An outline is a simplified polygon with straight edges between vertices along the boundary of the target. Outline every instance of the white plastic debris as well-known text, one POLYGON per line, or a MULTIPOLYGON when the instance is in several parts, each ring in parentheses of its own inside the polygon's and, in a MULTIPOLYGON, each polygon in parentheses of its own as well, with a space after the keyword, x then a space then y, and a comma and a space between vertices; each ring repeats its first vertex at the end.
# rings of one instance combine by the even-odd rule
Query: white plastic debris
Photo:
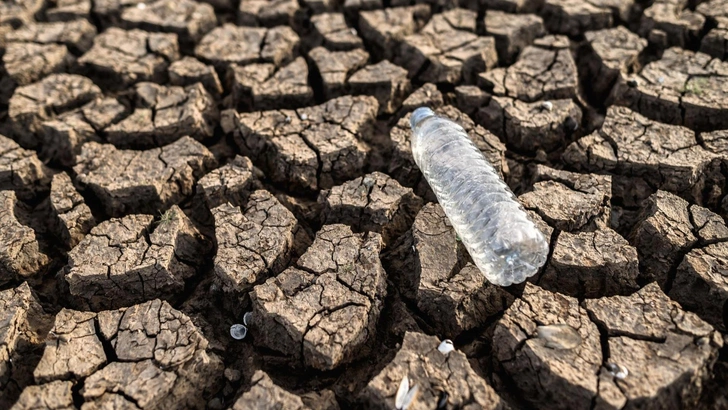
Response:
POLYGON ((252 311, 250 312, 246 312, 243 317, 243 325, 247 326, 246 327, 250 325, 250 321, 252 317, 252 311))
POLYGON ((411 404, 415 401, 417 396, 419 392, 419 386, 415 385, 410 389, 409 377, 405 375, 400 384, 395 397, 395 408, 398 410, 407 410, 411 404))
POLYGON ((551 111, 553 108, 553 103, 550 101, 545 101, 541 103, 541 108, 547 111, 551 111))
POLYGON ((147 5, 144 3, 138 3, 136 6, 137 8, 142 10, 146 8, 147 5))
POLYGON ((625 379, 629 375, 629 371, 626 367, 613 363, 607 363, 605 366, 606 368, 612 376, 620 380, 625 379))
POLYGON ((301 120, 304 121, 308 120, 308 118, 307 114, 303 113, 305 114, 301 114, 300 117, 301 120))
POLYGON ((545 342, 545 346, 552 349, 565 350, 576 348, 582 343, 582 338, 576 329, 566 324, 553 324, 555 325, 539 326, 537 328, 537 334, 539 339, 543 339, 545 342))
POLYGON ((430 108, 420 107, 412 113, 410 123, 413 133, 411 144, 412 153, 417 165, 422 172, 459 237, 478 268, 491 283, 502 286, 520 283, 536 273, 546 261, 549 249, 548 241, 530 218, 520 203, 507 185, 460 125, 448 119, 437 115, 430 108))
POLYGON ((395 397, 395 406, 397 409, 401 409, 404 403, 405 398, 409 390, 409 379, 406 374, 401 381, 395 397))
POLYGON ((245 338, 247 334, 247 328, 245 325, 241 324, 233 324, 230 328, 230 336, 237 340, 241 340, 245 338))
POLYGON ((446 355, 455 350, 452 340, 446 339, 442 341, 438 347, 438 351, 446 355))

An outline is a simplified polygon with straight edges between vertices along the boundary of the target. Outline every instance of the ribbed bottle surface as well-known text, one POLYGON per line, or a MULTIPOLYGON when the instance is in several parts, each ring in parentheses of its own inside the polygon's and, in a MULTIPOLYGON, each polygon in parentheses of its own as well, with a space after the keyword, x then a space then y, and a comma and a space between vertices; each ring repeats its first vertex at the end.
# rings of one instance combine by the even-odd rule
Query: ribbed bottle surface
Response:
POLYGON ((529 217, 512 192, 460 125, 448 119, 437 116, 431 109, 423 107, 414 111, 410 120, 413 133, 411 148, 415 161, 438 199, 441 206, 476 265, 490 282, 502 286, 520 283, 536 273, 548 257, 548 242, 529 217))

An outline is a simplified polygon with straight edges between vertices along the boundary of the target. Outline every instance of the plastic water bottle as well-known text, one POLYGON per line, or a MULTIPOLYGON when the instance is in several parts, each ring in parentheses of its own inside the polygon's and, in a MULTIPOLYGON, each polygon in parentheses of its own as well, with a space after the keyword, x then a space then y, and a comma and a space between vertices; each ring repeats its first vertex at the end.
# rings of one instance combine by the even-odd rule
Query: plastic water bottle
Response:
POLYGON ((460 125, 448 119, 437 116, 430 108, 420 107, 412 113, 410 123, 413 133, 411 148, 416 163, 422 172, 475 264, 490 282, 502 286, 520 283, 536 273, 547 259, 549 247, 547 240, 534 224, 509 188, 460 125))

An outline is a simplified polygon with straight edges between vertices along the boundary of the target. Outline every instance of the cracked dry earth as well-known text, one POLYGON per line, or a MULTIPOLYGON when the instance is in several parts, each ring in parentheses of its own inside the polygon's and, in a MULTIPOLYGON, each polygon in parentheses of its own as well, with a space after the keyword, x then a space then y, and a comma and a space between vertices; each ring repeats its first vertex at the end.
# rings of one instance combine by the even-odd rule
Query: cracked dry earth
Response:
POLYGON ((236 409, 728 409, 728 0, 0 0, 0 409, 236 409), (409 121, 413 109, 425 105, 459 123, 504 179, 550 242, 549 261, 526 283, 503 288, 489 284, 470 258, 411 156, 409 121), (404 379, 415 396, 403 406, 396 398, 404 379))

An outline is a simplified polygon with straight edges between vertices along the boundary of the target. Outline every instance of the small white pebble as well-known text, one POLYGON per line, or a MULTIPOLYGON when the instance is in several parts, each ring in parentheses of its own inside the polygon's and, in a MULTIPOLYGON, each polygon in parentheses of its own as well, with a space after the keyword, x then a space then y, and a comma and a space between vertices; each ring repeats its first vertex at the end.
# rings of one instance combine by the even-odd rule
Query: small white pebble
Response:
POLYGON ((357 30, 355 28, 351 28, 350 31, 352 35, 357 35, 357 30))
POLYGON ((657 81, 659 82, 657 83, 663 84, 665 82, 665 78, 661 76, 659 77, 658 77, 657 81))
POLYGON ((438 351, 439 351, 443 354, 447 355, 448 354, 455 349, 452 341, 448 339, 446 339, 442 341, 438 347, 438 351))
POLYGON ((541 108, 547 111, 551 111, 553 108, 553 103, 550 101, 545 101, 541 103, 541 108))
POLYGON ((539 339, 544 339, 546 347, 561 350, 566 350, 578 347, 582 341, 580 334, 572 327, 566 324, 553 324, 555 325, 539 326, 537 328, 537 334, 539 339))
POLYGON ((138 3, 136 6, 137 8, 142 10, 146 8, 146 4, 144 3, 138 3))
POLYGON ((247 334, 247 328, 245 325, 241 324, 233 324, 230 329, 230 334, 233 338, 237 340, 241 340, 245 338, 247 334))
POLYGON ((300 117, 302 121, 304 121, 308 120, 308 118, 307 114, 303 113, 305 114, 301 114, 300 117))
POLYGON ((250 312, 246 312, 243 317, 243 323, 245 326, 249 326, 250 325, 250 321, 252 317, 252 311, 250 312))
POLYGON ((607 363, 605 367, 610 373, 614 377, 620 380, 625 379, 629 375, 629 371, 626 367, 613 363, 607 363))

